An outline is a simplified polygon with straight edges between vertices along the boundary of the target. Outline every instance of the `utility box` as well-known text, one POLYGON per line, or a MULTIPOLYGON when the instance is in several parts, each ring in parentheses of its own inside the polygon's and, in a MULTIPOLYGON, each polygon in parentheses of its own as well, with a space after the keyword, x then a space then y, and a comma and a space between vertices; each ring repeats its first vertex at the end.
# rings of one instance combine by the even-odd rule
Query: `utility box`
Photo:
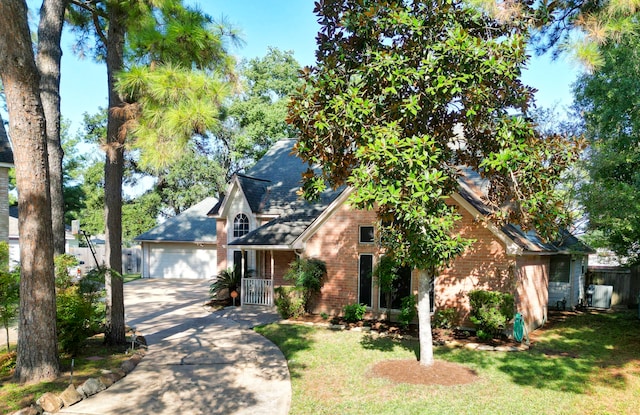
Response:
POLYGON ((596 308, 609 309, 611 306, 611 302, 613 290, 613 286, 605 285, 592 285, 594 284, 588 286, 587 293, 587 301, 589 306, 596 308))

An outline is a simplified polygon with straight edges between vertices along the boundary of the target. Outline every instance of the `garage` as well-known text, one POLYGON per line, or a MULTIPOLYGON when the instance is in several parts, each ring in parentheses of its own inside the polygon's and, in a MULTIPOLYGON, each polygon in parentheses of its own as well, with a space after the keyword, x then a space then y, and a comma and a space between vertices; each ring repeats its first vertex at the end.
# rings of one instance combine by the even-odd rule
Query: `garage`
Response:
POLYGON ((217 253, 215 245, 209 246, 199 246, 180 244, 148 244, 149 251, 148 278, 169 278, 192 279, 210 279, 216 274, 217 264, 216 255, 217 253))
POLYGON ((216 220, 206 215, 217 202, 214 198, 208 198, 176 216, 168 219, 163 223, 135 238, 142 246, 142 278, 171 279, 210 279, 217 274, 217 253, 216 220))

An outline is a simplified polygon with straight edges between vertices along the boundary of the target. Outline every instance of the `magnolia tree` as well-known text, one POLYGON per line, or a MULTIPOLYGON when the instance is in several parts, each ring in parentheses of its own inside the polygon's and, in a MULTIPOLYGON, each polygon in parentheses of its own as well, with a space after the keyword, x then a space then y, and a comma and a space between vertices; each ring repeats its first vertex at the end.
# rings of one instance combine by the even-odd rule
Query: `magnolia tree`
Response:
POLYGON ((460 216, 449 197, 457 190, 461 164, 474 169, 488 182, 487 202, 494 207, 493 221, 519 223, 524 228, 537 228, 542 236, 552 236, 563 216, 562 203, 553 190, 561 171, 576 158, 576 144, 561 136, 541 137, 526 116, 535 91, 520 82, 521 71, 528 59, 526 52, 527 33, 525 16, 512 16, 501 21, 460 0, 408 1, 325 0, 315 4, 321 29, 317 37, 317 65, 304 70, 304 83, 290 103, 289 121, 301 131, 295 152, 311 166, 303 177, 302 193, 309 199, 315 198, 329 186, 334 188, 346 184, 354 188, 352 203, 357 209, 377 209, 379 242, 386 253, 401 263, 420 270, 418 301, 420 329, 420 363, 427 366, 433 363, 428 291, 430 280, 473 242, 454 232, 460 216))

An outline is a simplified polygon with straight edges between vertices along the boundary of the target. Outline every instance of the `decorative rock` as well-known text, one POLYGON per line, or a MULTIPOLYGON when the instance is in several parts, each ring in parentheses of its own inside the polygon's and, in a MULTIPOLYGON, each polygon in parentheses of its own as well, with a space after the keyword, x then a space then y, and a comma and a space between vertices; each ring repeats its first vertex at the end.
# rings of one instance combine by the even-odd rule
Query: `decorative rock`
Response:
POLYGON ((130 359, 125 361, 121 364, 121 369, 127 374, 131 372, 137 365, 137 363, 134 359, 130 359))
POLYGON ((497 349, 493 346, 487 345, 477 345, 479 346, 475 349, 477 350, 482 351, 494 351, 497 349))
POLYGON ((108 373, 103 375, 99 377, 100 382, 102 382, 105 386, 107 388, 114 384, 118 379, 116 379, 116 375, 112 373, 108 373))
POLYGON ((464 347, 468 349, 476 350, 479 346, 479 344, 477 343, 466 343, 464 347))
POLYGON ((57 413, 64 405, 63 401, 57 396, 51 392, 47 392, 40 397, 36 402, 36 404, 42 407, 44 411, 52 413, 57 413))
POLYGON ((70 406, 82 400, 83 396, 77 392, 76 388, 71 384, 70 384, 65 391, 62 392, 59 396, 63 403, 66 407, 70 406))
POLYGON ((344 330, 345 328, 345 326, 341 325, 337 324, 339 325, 330 324, 332 325, 329 325, 329 329, 336 330, 344 330))
POLYGON ((90 378, 81 385, 78 389, 78 393, 86 397, 88 397, 106 389, 105 385, 99 380, 95 378, 90 378))
POLYGON ((33 407, 27 407, 29 408, 24 408, 18 411, 13 413, 12 415, 40 415, 41 413, 42 412, 33 407))

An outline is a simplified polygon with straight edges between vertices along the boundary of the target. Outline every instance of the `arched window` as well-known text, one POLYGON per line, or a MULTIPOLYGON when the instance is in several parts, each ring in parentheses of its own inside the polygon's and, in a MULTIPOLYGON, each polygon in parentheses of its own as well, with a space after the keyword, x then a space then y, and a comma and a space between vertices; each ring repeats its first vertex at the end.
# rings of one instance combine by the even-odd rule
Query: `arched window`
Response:
POLYGON ((249 232, 249 220, 246 215, 241 213, 237 215, 234 219, 233 228, 233 234, 234 238, 241 237, 245 235, 249 232))

